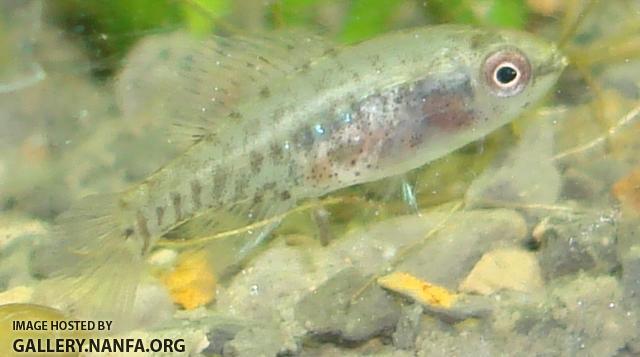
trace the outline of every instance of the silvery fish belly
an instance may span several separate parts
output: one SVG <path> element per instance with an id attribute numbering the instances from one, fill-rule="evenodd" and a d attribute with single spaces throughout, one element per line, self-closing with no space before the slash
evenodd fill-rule
<path id="1" fill-rule="evenodd" d="M 180 156 L 140 183 L 121 193 L 89 197 L 60 219 L 60 246 L 74 257 L 60 271 L 67 276 L 82 276 L 87 271 L 93 271 L 93 283 L 83 278 L 78 284 L 93 284 L 93 294 L 109 293 L 115 301 L 131 301 L 144 268 L 143 259 L 161 236 L 181 225 L 212 212 L 223 210 L 242 212 L 256 220 L 287 211 L 301 199 L 319 196 L 341 188 L 400 174 L 425 164 L 485 135 L 508 122 L 547 93 L 566 65 L 564 58 L 553 45 L 527 34 L 456 26 L 439 26 L 400 31 L 347 47 L 336 46 L 320 38 L 297 34 L 261 38 L 213 39 L 177 61 L 177 65 L 193 83 L 191 89 L 175 93 L 174 100 L 166 103 L 166 114 L 183 118 L 194 131 L 195 142 Z M 130 305 L 122 302 L 117 308 L 124 312 Z M 114 308 L 95 305 L 92 310 Z"/>

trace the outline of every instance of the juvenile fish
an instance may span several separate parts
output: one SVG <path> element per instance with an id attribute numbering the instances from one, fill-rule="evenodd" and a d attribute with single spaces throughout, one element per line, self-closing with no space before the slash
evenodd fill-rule
<path id="1" fill-rule="evenodd" d="M 284 212 L 301 199 L 320 196 L 345 187 L 401 174 L 421 166 L 481 137 L 512 120 L 526 108 L 536 102 L 553 86 L 567 62 L 555 46 L 528 34 L 448 25 L 400 31 L 347 47 L 338 47 L 318 38 L 293 34 L 289 37 L 217 39 L 181 59 L 179 66 L 197 81 L 191 91 L 176 94 L 177 101 L 167 104 L 167 112 L 182 111 L 199 119 L 194 143 L 181 155 L 143 181 L 120 193 L 89 197 L 59 219 L 60 245 L 71 255 L 62 271 L 68 276 L 91 275 L 92 284 L 79 285 L 78 291 L 89 290 L 102 298 L 105 294 L 118 311 L 128 311 L 143 271 L 143 259 L 160 237 L 181 225 L 210 212 L 225 210 L 241 212 L 256 220 Z"/>

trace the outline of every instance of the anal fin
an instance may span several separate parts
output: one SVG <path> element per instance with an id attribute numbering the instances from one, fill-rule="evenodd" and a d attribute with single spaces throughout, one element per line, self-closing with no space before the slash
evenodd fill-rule
<path id="1" fill-rule="evenodd" d="M 285 217 L 292 204 L 266 202 L 257 204 L 253 203 L 238 203 L 221 209 L 211 210 L 170 232 L 160 244 L 169 247 L 198 247 L 207 251 L 211 259 L 213 267 L 219 277 L 224 278 L 231 275 L 262 247 L 270 237 L 272 232 Z"/>

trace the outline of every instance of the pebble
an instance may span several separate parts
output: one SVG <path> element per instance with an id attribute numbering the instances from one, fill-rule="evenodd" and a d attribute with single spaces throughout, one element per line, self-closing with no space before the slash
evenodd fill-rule
<path id="1" fill-rule="evenodd" d="M 607 273 L 613 270 L 618 264 L 616 253 L 616 221 L 614 212 L 595 212 L 583 214 L 572 214 L 562 213 L 551 216 L 546 219 L 541 229 L 534 229 L 539 240 L 540 244 L 538 256 L 543 276 L 546 280 L 554 279 L 563 276 L 581 271 L 590 271 L 596 273 Z"/>
<path id="2" fill-rule="evenodd" d="M 277 326 L 262 326 L 258 325 L 244 329 L 237 333 L 234 338 L 225 344 L 222 355 L 226 357 L 244 357 L 289 355 L 293 353 L 297 350 L 297 346 L 292 346 L 292 350 L 286 349 L 286 341 L 287 337 L 283 335 Z"/>
<path id="3" fill-rule="evenodd" d="M 24 286 L 18 286 L 0 293 L 0 305 L 8 304 L 23 303 L 27 303 L 31 302 L 34 290 L 33 288 Z"/>
<path id="4" fill-rule="evenodd" d="M 489 295 L 504 289 L 530 293 L 540 291 L 543 287 L 543 282 L 539 265 L 534 253 L 516 248 L 505 248 L 498 249 L 485 253 L 469 274 L 460 285 L 459 290 L 468 293 L 475 293 L 485 295 Z"/>
<path id="5" fill-rule="evenodd" d="M 627 297 L 627 304 L 636 309 L 640 308 L 640 245 L 636 245 L 623 252 L 621 257 L 622 271 L 622 275 L 621 282 L 623 286 L 625 294 Z"/>
<path id="6" fill-rule="evenodd" d="M 13 321 L 19 321 L 44 322 L 48 325 L 53 321 L 65 320 L 65 316 L 60 311 L 46 306 L 31 304 L 5 304 L 0 306 L 0 352 L 3 357 L 15 357 L 29 355 L 34 355 L 13 351 L 14 341 L 22 340 L 44 341 L 48 339 L 71 339 L 80 337 L 81 333 L 77 331 L 64 331 L 47 329 L 37 330 L 33 329 L 21 330 L 15 330 L 13 327 Z M 75 357 L 80 354 L 76 353 L 66 353 L 56 354 L 56 356 L 65 357 Z"/>

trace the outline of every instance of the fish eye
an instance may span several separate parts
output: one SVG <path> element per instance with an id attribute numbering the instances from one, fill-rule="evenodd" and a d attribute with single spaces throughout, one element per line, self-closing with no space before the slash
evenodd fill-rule
<path id="1" fill-rule="evenodd" d="M 516 81 L 520 75 L 519 71 L 516 67 L 509 63 L 505 63 L 497 68 L 494 75 L 495 79 L 495 82 L 505 86 L 507 86 Z"/>
<path id="2" fill-rule="evenodd" d="M 485 82 L 494 94 L 500 97 L 509 97 L 520 93 L 528 85 L 531 75 L 531 66 L 525 55 L 519 51 L 514 49 L 506 49 L 497 51 L 489 55 L 485 60 L 482 69 Z"/>

